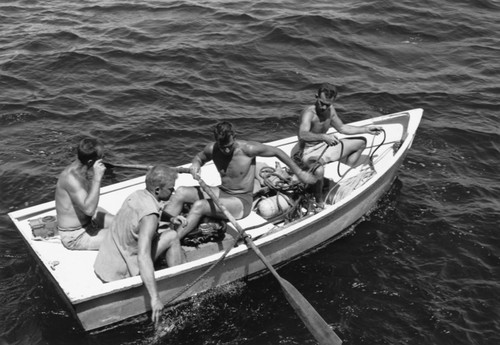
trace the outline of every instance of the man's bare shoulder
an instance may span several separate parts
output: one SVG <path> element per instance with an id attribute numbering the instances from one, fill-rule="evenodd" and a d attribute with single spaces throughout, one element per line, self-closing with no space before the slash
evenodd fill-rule
<path id="1" fill-rule="evenodd" d="M 315 105 L 309 105 L 304 108 L 301 115 L 303 116 L 301 117 L 308 116 L 315 116 L 316 114 L 316 110 Z"/>
<path id="2" fill-rule="evenodd" d="M 58 178 L 57 186 L 64 189 L 68 189 L 77 188 L 82 186 L 82 177 L 75 167 L 73 165 L 69 165 L 61 172 Z"/>
<path id="3" fill-rule="evenodd" d="M 330 118 L 332 126 L 338 130 L 340 129 L 338 128 L 344 124 L 333 107 L 331 107 L 330 116 Z"/>
<path id="4" fill-rule="evenodd" d="M 251 158 L 262 155 L 267 156 L 274 154 L 276 149 L 275 147 L 255 141 L 242 141 L 240 146 L 239 146 L 242 153 L 243 154 Z"/>
<path id="5" fill-rule="evenodd" d="M 215 142 L 210 142 L 206 144 L 203 150 L 206 151 L 212 151 L 215 145 Z"/>
<path id="6" fill-rule="evenodd" d="M 330 110 L 331 118 L 338 117 L 336 110 L 332 105 L 330 108 Z"/>
<path id="7" fill-rule="evenodd" d="M 236 151 L 241 151 L 241 153 L 246 154 L 247 151 L 252 149 L 253 146 L 258 143 L 254 141 L 245 140 L 239 140 L 241 139 L 235 140 L 236 149 L 240 149 Z"/>
<path id="8" fill-rule="evenodd" d="M 205 159 L 210 160 L 212 156 L 215 144 L 214 142 L 209 142 L 211 143 L 206 144 L 203 148 L 198 154 L 202 159 Z"/>
<path id="9" fill-rule="evenodd" d="M 255 151 L 259 149 L 263 144 L 259 142 L 250 140 L 238 140 L 236 141 L 237 145 L 237 150 L 234 152 L 239 152 L 243 155 L 250 156 L 255 156 Z"/>
<path id="10" fill-rule="evenodd" d="M 63 183 L 66 182 L 71 174 L 71 166 L 66 166 L 63 171 L 62 170 L 58 177 L 58 185 Z"/>

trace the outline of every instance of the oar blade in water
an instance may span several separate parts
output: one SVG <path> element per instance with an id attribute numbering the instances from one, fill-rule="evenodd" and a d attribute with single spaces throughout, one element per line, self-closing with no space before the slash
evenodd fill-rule
<path id="1" fill-rule="evenodd" d="M 342 341 L 326 322 L 305 298 L 294 286 L 285 279 L 281 278 L 280 281 L 282 288 L 287 299 L 310 332 L 313 334 L 320 345 L 341 345 Z"/>

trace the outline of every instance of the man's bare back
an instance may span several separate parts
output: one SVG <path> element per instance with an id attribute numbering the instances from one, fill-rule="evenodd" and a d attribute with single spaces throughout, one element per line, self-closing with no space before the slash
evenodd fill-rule
<path id="1" fill-rule="evenodd" d="M 58 227 L 63 245 L 69 249 L 75 249 L 94 250 L 98 249 L 104 235 L 100 233 L 100 230 L 109 226 L 114 217 L 98 207 L 100 188 L 102 179 L 106 168 L 102 162 L 102 147 L 95 139 L 85 138 L 80 141 L 78 148 L 78 158 L 63 170 L 58 179 L 55 192 L 55 198 Z"/>
<path id="2" fill-rule="evenodd" d="M 75 207 L 75 205 L 68 190 L 81 191 L 88 193 L 89 183 L 85 175 L 84 177 L 72 163 L 70 166 L 66 167 L 59 177 L 56 187 L 55 197 L 56 203 L 56 207 L 58 218 L 58 225 L 63 228 L 70 228 L 81 227 L 90 222 L 91 217 L 83 212 L 79 207 Z"/>

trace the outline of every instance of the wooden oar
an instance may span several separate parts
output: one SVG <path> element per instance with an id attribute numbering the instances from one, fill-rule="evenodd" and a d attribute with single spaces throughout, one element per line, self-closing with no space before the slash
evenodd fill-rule
<path id="1" fill-rule="evenodd" d="M 121 164 L 115 163 L 103 162 L 106 168 L 122 168 L 135 169 L 144 170 L 148 170 L 153 166 L 148 165 L 132 164 Z"/>
<path id="2" fill-rule="evenodd" d="M 105 167 L 110 169 L 115 168 L 126 168 L 131 169 L 148 170 L 150 169 L 154 166 L 152 165 L 129 164 L 122 164 L 114 163 L 104 162 Z M 175 168 L 177 169 L 178 173 L 190 173 L 190 169 L 188 168 L 180 167 Z"/>
<path id="3" fill-rule="evenodd" d="M 320 345 L 341 345 L 342 341 L 319 314 L 298 290 L 290 283 L 281 277 L 254 243 L 248 236 L 244 236 L 246 243 L 250 246 L 265 265 L 279 282 L 287 299 L 310 332 L 313 335 Z M 231 214 L 220 202 L 211 189 L 201 178 L 198 181 L 203 190 L 208 194 L 214 202 L 223 212 L 232 224 L 240 233 L 244 234 L 244 231 Z"/>

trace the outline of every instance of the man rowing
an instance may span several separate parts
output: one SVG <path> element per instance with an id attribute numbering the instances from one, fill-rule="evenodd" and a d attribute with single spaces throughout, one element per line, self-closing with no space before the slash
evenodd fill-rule
<path id="1" fill-rule="evenodd" d="M 279 148 L 252 141 L 237 140 L 232 124 L 226 121 L 217 123 L 214 129 L 214 135 L 215 141 L 206 145 L 203 150 L 194 157 L 190 169 L 194 178 L 199 180 L 201 167 L 212 159 L 221 177 L 221 185 L 211 188 L 224 207 L 237 219 L 245 218 L 251 211 L 255 176 L 256 157 L 275 157 L 288 166 L 297 177 L 302 181 L 309 184 L 317 182 L 313 174 L 302 170 L 290 157 Z M 224 214 L 200 187 L 179 187 L 163 212 L 169 217 L 179 215 L 185 202 L 193 204 L 187 217 L 187 224 L 182 226 L 177 229 L 180 239 L 196 228 L 201 218 L 205 216 L 225 219 Z"/>

